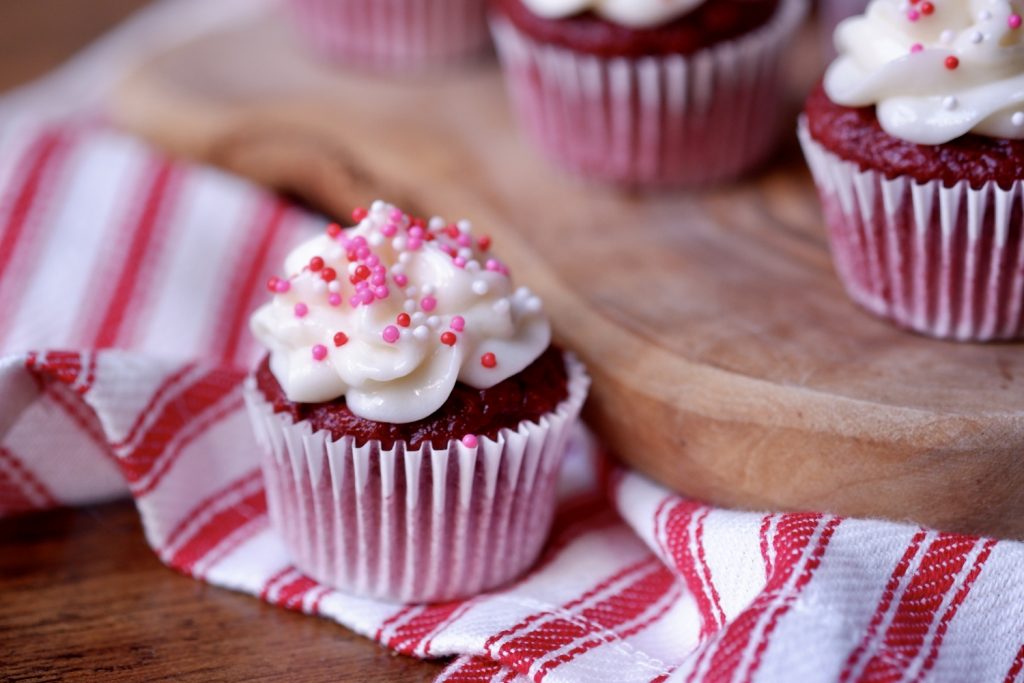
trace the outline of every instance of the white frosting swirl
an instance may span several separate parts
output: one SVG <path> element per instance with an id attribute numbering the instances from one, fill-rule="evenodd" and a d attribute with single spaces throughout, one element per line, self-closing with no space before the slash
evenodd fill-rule
<path id="1" fill-rule="evenodd" d="M 690 12 L 707 0 L 523 0 L 524 4 L 534 13 L 544 18 L 563 18 L 585 11 L 590 10 L 610 22 L 633 28 L 647 28 L 665 24 Z"/>
<path id="2" fill-rule="evenodd" d="M 474 238 L 466 221 L 450 226 L 437 217 L 424 227 L 391 205 L 377 201 L 356 227 L 339 233 L 336 227 L 296 248 L 286 259 L 287 279 L 271 279 L 274 298 L 253 315 L 249 324 L 255 336 L 270 350 L 270 367 L 291 402 L 322 403 L 344 395 L 353 414 L 379 422 L 406 423 L 426 418 L 445 403 L 458 380 L 476 388 L 488 388 L 525 369 L 547 349 L 552 334 L 540 300 L 525 288 L 514 289 L 506 267 L 488 254 L 488 238 Z"/>
<path id="3" fill-rule="evenodd" d="M 1024 138 L 1024 28 L 1021 24 L 1024 0 L 931 0 L 912 3 L 907 0 L 872 0 L 865 14 L 843 21 L 834 34 L 839 57 L 828 69 L 825 79 L 825 91 L 835 103 L 855 107 L 876 105 L 880 125 L 888 134 L 919 144 L 943 144 L 970 132 L 986 136 L 1017 139 Z"/>

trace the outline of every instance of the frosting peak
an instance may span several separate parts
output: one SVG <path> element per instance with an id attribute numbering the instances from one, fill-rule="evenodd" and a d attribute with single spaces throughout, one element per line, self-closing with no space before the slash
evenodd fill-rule
<path id="1" fill-rule="evenodd" d="M 826 94 L 836 103 L 855 107 L 876 105 L 880 124 L 888 134 L 919 144 L 943 144 L 970 132 L 986 136 L 1017 139 L 1024 139 L 1024 0 L 872 0 L 864 14 L 841 22 L 834 35 L 839 56 L 828 69 L 825 79 Z"/>
<path id="2" fill-rule="evenodd" d="M 550 326 L 540 300 L 524 287 L 514 288 L 506 265 L 489 255 L 490 239 L 473 236 L 468 221 L 450 224 L 441 219 L 419 220 L 384 202 L 375 202 L 369 211 L 356 209 L 357 226 L 346 231 L 332 224 L 325 233 L 297 247 L 285 260 L 287 278 L 271 278 L 268 284 L 274 298 L 255 313 L 249 322 L 253 333 L 270 351 L 270 367 L 290 401 L 308 403 L 330 401 L 344 394 L 349 409 L 358 416 L 379 422 L 404 423 L 426 418 L 445 403 L 457 381 L 484 390 L 527 368 L 550 345 Z"/>
<path id="3" fill-rule="evenodd" d="M 523 0 L 524 4 L 537 15 L 547 18 L 563 18 L 585 11 L 590 10 L 610 22 L 633 28 L 646 28 L 661 25 L 683 16 L 705 2 L 707 0 Z"/>

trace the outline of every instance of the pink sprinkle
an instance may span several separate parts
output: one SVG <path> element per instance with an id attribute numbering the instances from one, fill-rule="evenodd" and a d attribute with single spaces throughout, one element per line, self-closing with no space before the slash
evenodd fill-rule
<path id="1" fill-rule="evenodd" d="M 374 293 L 367 289 L 359 293 L 360 302 L 365 305 L 371 304 L 374 300 Z"/>
<path id="2" fill-rule="evenodd" d="M 300 302 L 295 304 L 294 311 L 296 317 L 302 318 L 308 314 L 308 307 L 304 302 Z"/>
<path id="3" fill-rule="evenodd" d="M 1009 16 L 1008 20 L 1008 24 L 1011 29 L 1017 29 L 1021 27 L 1022 23 L 1022 16 L 1015 14 Z"/>
<path id="4" fill-rule="evenodd" d="M 389 289 L 384 286 L 379 286 L 374 289 L 375 296 L 379 299 L 384 299 L 388 298 L 389 294 Z"/>
<path id="5" fill-rule="evenodd" d="M 908 20 L 912 22 L 917 22 L 920 18 L 920 13 L 915 10 L 909 10 L 906 15 Z"/>
<path id="6" fill-rule="evenodd" d="M 460 233 L 459 237 L 457 238 L 457 242 L 460 246 L 465 247 L 471 246 L 473 241 L 471 236 L 466 233 Z"/>
<path id="7" fill-rule="evenodd" d="M 336 307 L 341 305 L 342 301 L 342 297 L 337 293 L 331 293 L 328 297 L 328 303 L 332 306 Z"/>
<path id="8" fill-rule="evenodd" d="M 386 282 L 386 276 L 382 274 L 375 274 L 371 280 L 371 284 L 378 287 L 384 285 Z"/>
<path id="9" fill-rule="evenodd" d="M 364 291 L 368 290 L 370 285 L 365 281 L 361 281 L 355 284 L 357 293 L 360 293 Z"/>
<path id="10" fill-rule="evenodd" d="M 417 238 L 410 237 L 407 243 L 407 248 L 411 251 L 415 251 L 419 250 L 422 246 L 422 240 Z"/>
<path id="11" fill-rule="evenodd" d="M 478 444 L 478 440 L 476 436 L 471 434 L 468 434 L 463 437 L 461 441 L 467 447 L 471 448 L 475 448 Z"/>
<path id="12" fill-rule="evenodd" d="M 496 272 L 501 271 L 501 263 L 495 259 L 488 259 L 485 265 L 485 269 L 489 271 Z"/>
<path id="13" fill-rule="evenodd" d="M 364 236 L 358 236 L 351 240 L 351 245 L 356 248 L 364 247 L 368 244 Z"/>
<path id="14" fill-rule="evenodd" d="M 384 236 L 389 238 L 394 237 L 397 233 L 397 226 L 389 223 L 384 226 L 381 230 L 381 232 Z"/>
<path id="15" fill-rule="evenodd" d="M 459 268 L 464 268 L 466 265 L 466 259 L 460 256 L 453 259 L 454 265 Z"/>
<path id="16" fill-rule="evenodd" d="M 404 217 L 404 213 L 399 209 L 395 208 L 390 212 L 389 216 L 392 221 L 401 221 Z"/>
<path id="17" fill-rule="evenodd" d="M 450 256 L 454 257 L 457 253 L 455 249 L 451 245 L 447 244 L 443 244 L 439 246 L 443 252 Z"/>
<path id="18" fill-rule="evenodd" d="M 463 332 L 465 325 L 465 319 L 461 316 L 454 316 L 451 321 L 450 325 L 451 329 L 457 332 Z"/>
<path id="19" fill-rule="evenodd" d="M 431 296 L 425 296 L 421 301 L 421 308 L 426 312 L 431 312 L 435 310 L 437 303 L 435 297 Z"/>
<path id="20" fill-rule="evenodd" d="M 380 265 L 380 260 L 378 256 L 374 254 L 372 254 L 365 260 L 365 264 L 372 269 Z"/>
<path id="21" fill-rule="evenodd" d="M 423 229 L 419 226 L 413 226 L 408 231 L 410 237 L 418 239 L 422 239 L 424 235 Z"/>
<path id="22" fill-rule="evenodd" d="M 916 43 L 911 46 L 910 51 L 912 53 L 917 53 L 921 52 L 924 48 L 922 44 L 920 43 Z"/>
<path id="23" fill-rule="evenodd" d="M 365 246 L 357 247 L 356 254 L 358 259 L 363 260 L 368 258 L 371 253 L 369 249 Z"/>
<path id="24" fill-rule="evenodd" d="M 404 273 L 399 273 L 394 275 L 394 280 L 397 286 L 404 288 L 408 283 L 408 278 Z"/>
<path id="25" fill-rule="evenodd" d="M 290 281 L 286 279 L 281 279 L 277 281 L 275 287 L 275 291 L 279 293 L 284 293 L 288 292 L 291 288 Z"/>
<path id="26" fill-rule="evenodd" d="M 393 325 L 389 325 L 384 328 L 382 335 L 385 342 L 390 343 L 394 343 L 400 338 L 400 333 L 397 327 Z"/>
<path id="27" fill-rule="evenodd" d="M 328 351 L 325 345 L 317 344 L 312 347 L 312 355 L 315 360 L 319 361 L 323 361 L 327 356 Z"/>
<path id="28" fill-rule="evenodd" d="M 361 302 L 361 297 L 358 295 L 354 295 L 350 297 L 349 302 L 352 307 L 355 308 L 359 306 Z"/>

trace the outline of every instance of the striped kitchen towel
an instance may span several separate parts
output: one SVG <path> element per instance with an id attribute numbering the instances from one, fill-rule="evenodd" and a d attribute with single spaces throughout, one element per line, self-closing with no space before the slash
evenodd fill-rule
<path id="1" fill-rule="evenodd" d="M 419 657 L 459 656 L 440 678 L 450 681 L 1024 681 L 1024 544 L 963 536 L 895 524 L 811 514 L 752 514 L 715 509 L 675 496 L 633 473 L 605 468 L 585 434 L 580 434 L 563 474 L 561 507 L 548 546 L 534 571 L 511 586 L 470 600 L 430 605 L 396 605 L 355 598 L 322 587 L 295 570 L 268 523 L 256 448 L 243 409 L 238 384 L 259 353 L 246 332 L 246 316 L 263 298 L 263 284 L 289 247 L 323 226 L 323 221 L 217 171 L 174 163 L 129 138 L 92 124 L 39 129 L 32 125 L 8 125 L 0 134 L 0 516 L 130 495 L 135 498 L 150 546 L 167 565 L 188 575 L 306 613 L 330 618 L 401 653 Z"/>

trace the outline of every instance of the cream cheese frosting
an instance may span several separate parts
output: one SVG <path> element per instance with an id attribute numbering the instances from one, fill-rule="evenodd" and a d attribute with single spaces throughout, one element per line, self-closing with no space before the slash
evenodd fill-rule
<path id="1" fill-rule="evenodd" d="M 836 29 L 835 40 L 839 55 L 826 72 L 824 87 L 830 99 L 839 104 L 856 107 L 875 105 L 880 125 L 889 134 L 917 144 L 943 144 L 968 133 L 1001 138 L 1024 139 L 1024 0 L 872 0 L 865 13 L 842 22 Z"/>
<path id="2" fill-rule="evenodd" d="M 490 239 L 473 235 L 468 221 L 449 224 L 440 218 L 421 221 L 380 200 L 367 211 L 356 209 L 357 226 L 344 231 L 334 224 L 324 233 L 297 247 L 285 260 L 286 277 L 269 280 L 272 300 L 254 313 L 249 323 L 253 334 L 270 350 L 270 368 L 290 401 L 308 403 L 329 401 L 344 395 L 349 409 L 358 416 L 379 422 L 406 423 L 425 418 L 445 404 L 457 381 L 484 390 L 527 368 L 551 343 L 551 329 L 540 300 L 525 287 L 515 288 L 506 265 L 489 254 Z"/>
<path id="3" fill-rule="evenodd" d="M 563 18 L 589 10 L 610 22 L 633 28 L 648 28 L 668 23 L 692 11 L 707 0 L 523 0 L 524 4 L 537 15 L 547 18 Z"/>

